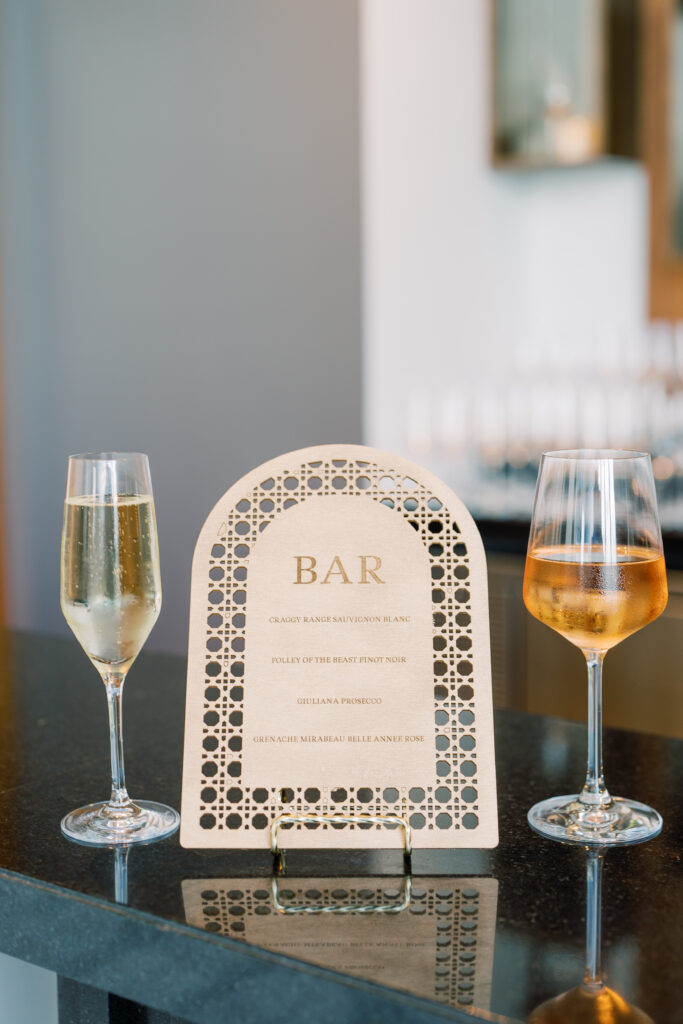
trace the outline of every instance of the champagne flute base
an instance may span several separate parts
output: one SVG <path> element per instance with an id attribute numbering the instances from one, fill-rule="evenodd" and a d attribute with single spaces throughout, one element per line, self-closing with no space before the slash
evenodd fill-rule
<path id="1" fill-rule="evenodd" d="M 87 846 L 119 846 L 149 843 L 168 837 L 178 830 L 180 819 L 179 814 L 173 809 L 163 804 L 147 801 L 135 801 L 129 808 L 113 809 L 109 802 L 94 803 L 78 809 L 65 816 L 61 823 L 62 833 L 70 840 Z"/>
<path id="2" fill-rule="evenodd" d="M 536 804 L 528 811 L 527 820 L 532 829 L 546 837 L 567 843 L 602 847 L 640 843 L 658 835 L 662 828 L 662 819 L 658 812 L 644 804 L 615 796 L 608 805 L 592 805 L 581 801 L 578 795 L 551 798 Z"/>

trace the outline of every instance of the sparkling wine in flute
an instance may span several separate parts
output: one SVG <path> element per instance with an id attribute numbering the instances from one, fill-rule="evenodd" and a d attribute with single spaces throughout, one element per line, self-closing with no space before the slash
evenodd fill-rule
<path id="1" fill-rule="evenodd" d="M 646 804 L 610 795 L 605 784 L 602 760 L 602 666 L 607 651 L 660 615 L 667 603 L 667 587 L 663 551 L 650 458 L 646 453 L 612 450 L 583 450 L 548 452 L 541 459 L 524 579 L 524 600 L 529 612 L 582 650 L 588 669 L 588 750 L 586 780 L 578 795 L 553 797 L 531 807 L 527 818 L 532 827 L 546 836 L 568 842 L 600 846 L 640 842 L 657 834 L 662 828 L 662 817 Z"/>
<path id="2" fill-rule="evenodd" d="M 153 627 L 162 605 L 157 534 L 148 459 L 142 454 L 106 453 L 73 457 L 69 458 L 62 539 L 61 580 L 61 607 L 70 627 L 102 677 L 108 701 L 112 784 L 110 800 L 85 806 L 67 814 L 60 825 L 66 837 L 87 845 L 125 846 L 132 843 L 148 843 L 172 834 L 180 824 L 177 812 L 164 804 L 130 799 L 124 777 L 121 705 L 123 688 L 127 673 Z"/>
<path id="3" fill-rule="evenodd" d="M 637 546 L 620 546 L 614 549 L 615 561 L 599 561 L 600 550 L 583 550 L 575 545 L 532 548 L 527 557 L 524 580 L 524 602 L 531 614 L 558 632 L 581 649 L 606 651 L 659 616 L 667 604 L 667 586 L 664 558 L 660 551 Z"/>
<path id="4" fill-rule="evenodd" d="M 116 502 L 98 501 L 88 496 L 78 496 L 65 502 L 65 541 L 62 554 L 62 611 L 69 625 L 87 654 L 103 676 L 112 671 L 126 672 L 143 646 L 158 616 L 161 604 L 161 588 L 153 502 L 150 495 L 120 496 Z"/>

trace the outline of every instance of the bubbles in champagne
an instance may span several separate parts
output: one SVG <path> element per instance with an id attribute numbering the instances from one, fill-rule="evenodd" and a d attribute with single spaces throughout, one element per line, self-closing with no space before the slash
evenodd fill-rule
<path id="1" fill-rule="evenodd" d="M 143 645 L 158 616 L 161 604 L 161 590 L 154 506 L 150 495 L 121 496 L 115 501 L 106 503 L 87 496 L 71 498 L 66 501 L 62 551 L 62 579 L 61 606 L 66 619 L 85 651 L 101 672 L 127 671 Z"/>

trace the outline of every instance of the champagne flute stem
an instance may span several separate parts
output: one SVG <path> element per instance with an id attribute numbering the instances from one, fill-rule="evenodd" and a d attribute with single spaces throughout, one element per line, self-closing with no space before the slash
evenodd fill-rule
<path id="1" fill-rule="evenodd" d="M 587 854 L 586 903 L 586 967 L 584 983 L 592 987 L 602 985 L 601 970 L 601 903 L 602 871 L 604 858 L 603 851 L 589 850 Z"/>
<path id="2" fill-rule="evenodd" d="M 604 807 L 610 803 L 611 799 L 604 782 L 604 776 L 602 746 L 602 671 L 605 652 L 586 652 L 588 676 L 588 748 L 586 780 L 580 798 L 582 802 L 600 807 Z"/>
<path id="3" fill-rule="evenodd" d="M 108 673 L 105 680 L 108 704 L 111 763 L 112 789 L 109 807 L 111 811 L 130 807 L 131 801 L 125 787 L 123 742 L 122 731 L 122 693 L 125 675 L 120 673 Z"/>

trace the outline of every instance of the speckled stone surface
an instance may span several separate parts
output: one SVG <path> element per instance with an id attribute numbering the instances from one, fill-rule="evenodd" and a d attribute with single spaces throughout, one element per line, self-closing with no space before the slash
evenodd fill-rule
<path id="1" fill-rule="evenodd" d="M 496 851 L 418 851 L 413 858 L 414 876 L 475 876 L 496 878 L 499 887 L 489 996 L 469 1013 L 396 987 L 390 988 L 187 925 L 181 883 L 191 879 L 269 877 L 273 863 L 266 853 L 182 850 L 177 837 L 129 852 L 127 906 L 115 903 L 113 851 L 78 847 L 61 838 L 60 817 L 76 806 L 106 797 L 109 785 L 106 707 L 103 686 L 76 642 L 16 633 L 5 637 L 0 657 L 0 949 L 82 983 L 197 1024 L 228 1021 L 389 1021 L 484 1020 L 524 1021 L 534 1007 L 582 981 L 585 934 L 585 856 L 582 850 L 545 841 L 528 830 L 525 810 L 540 798 L 578 790 L 584 771 L 585 727 L 511 712 L 497 712 L 496 733 L 501 841 Z M 611 791 L 650 803 L 665 816 L 663 835 L 649 843 L 606 854 L 603 888 L 603 966 L 607 984 L 659 1024 L 680 1023 L 681 952 L 683 948 L 683 742 L 612 730 L 606 734 L 605 763 Z M 131 795 L 179 805 L 184 707 L 185 662 L 177 657 L 143 655 L 132 669 L 123 700 L 127 779 Z M 399 854 L 297 852 L 288 859 L 290 877 L 397 875 L 403 870 Z M 372 918 L 379 945 L 387 918 Z M 327 915 L 320 926 L 334 936 L 335 915 Z"/>

